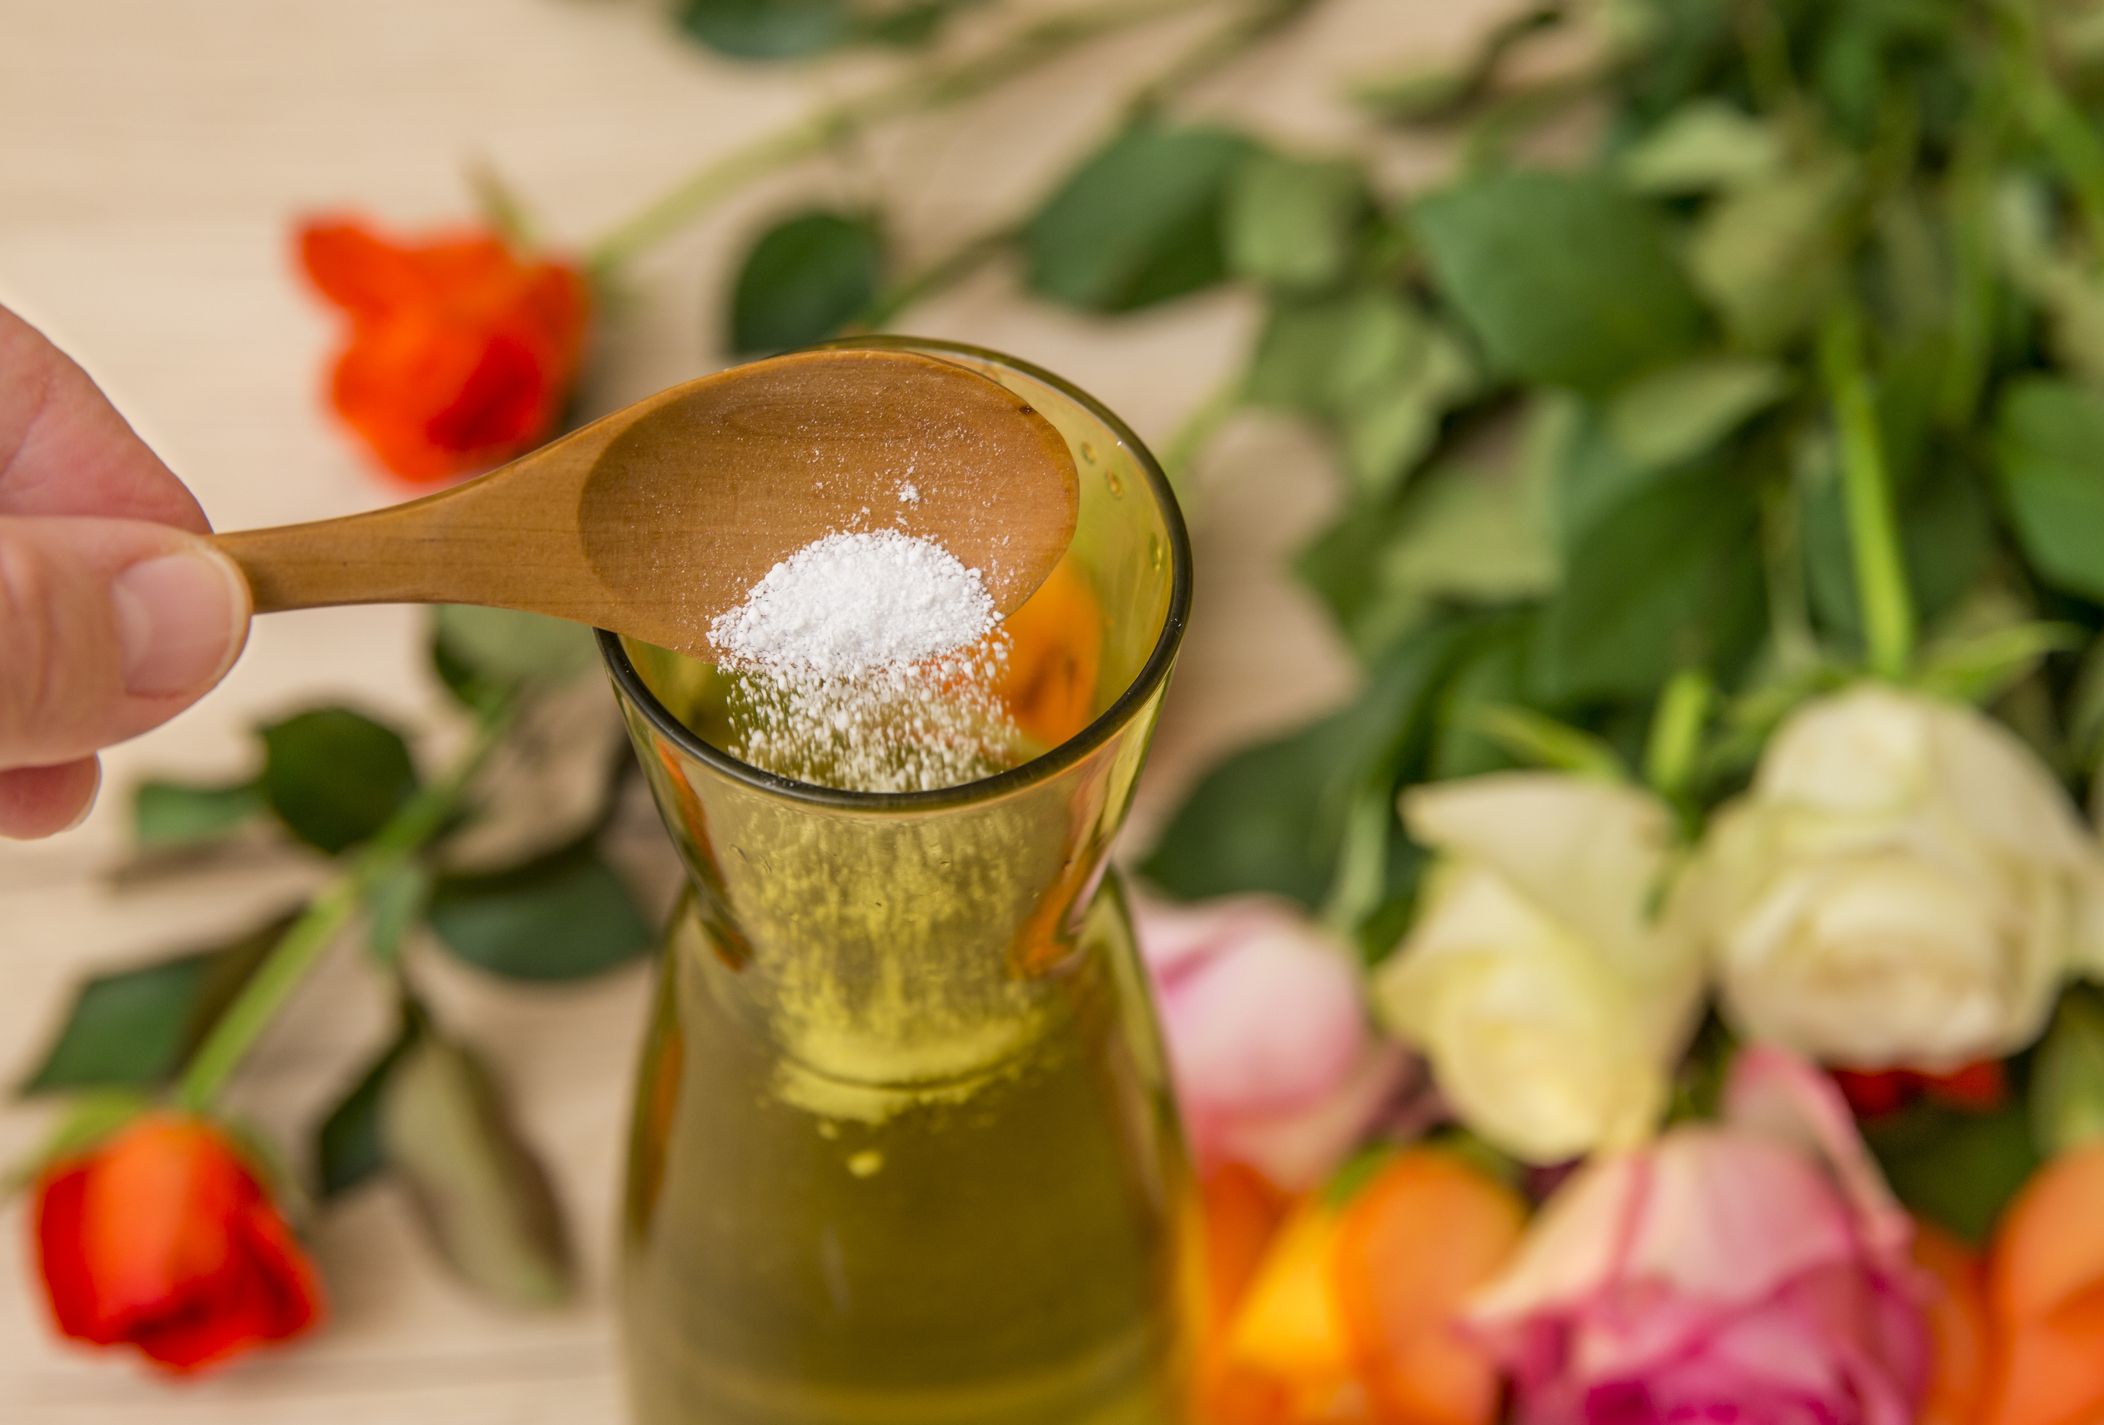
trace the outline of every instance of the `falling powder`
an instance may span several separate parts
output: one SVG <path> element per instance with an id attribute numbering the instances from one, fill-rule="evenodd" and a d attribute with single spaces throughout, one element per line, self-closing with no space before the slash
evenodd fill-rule
<path id="1" fill-rule="evenodd" d="M 832 533 L 776 564 L 736 607 L 714 619 L 709 630 L 723 666 L 741 676 L 730 706 L 735 754 L 785 776 L 863 791 L 911 791 L 954 785 L 996 771 L 1013 752 L 1017 731 L 994 687 L 1007 662 L 1008 643 L 981 575 L 935 542 L 893 530 Z"/>

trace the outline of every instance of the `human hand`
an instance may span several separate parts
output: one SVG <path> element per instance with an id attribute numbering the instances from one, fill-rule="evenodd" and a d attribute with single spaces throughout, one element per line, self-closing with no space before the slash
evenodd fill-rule
<path id="1" fill-rule="evenodd" d="M 187 489 L 138 437 L 85 373 L 29 325 L 0 306 L 0 836 L 39 837 L 73 826 L 91 807 L 101 777 L 96 752 L 166 721 L 219 682 L 245 643 L 252 600 L 235 565 L 202 539 L 210 524 Z"/>

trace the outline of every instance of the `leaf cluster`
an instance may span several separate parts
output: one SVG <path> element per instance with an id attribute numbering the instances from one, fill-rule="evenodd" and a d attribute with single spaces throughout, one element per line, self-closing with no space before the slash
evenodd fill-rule
<path id="1" fill-rule="evenodd" d="M 403 1181 L 436 1247 L 473 1284 L 512 1301 L 558 1300 L 570 1281 L 568 1242 L 546 1173 L 518 1133 L 500 1089 L 474 1048 L 443 1028 L 415 991 L 414 957 L 439 954 L 501 979 L 530 984 L 577 981 L 642 957 L 655 942 L 651 919 L 600 844 L 629 758 L 609 743 L 598 809 L 509 865 L 465 865 L 458 852 L 489 810 L 487 789 L 471 776 L 442 807 L 436 832 L 404 850 L 395 846 L 405 809 L 434 789 L 403 732 L 377 717 L 345 706 L 305 710 L 258 729 L 259 763 L 251 776 L 212 786 L 153 780 L 138 787 L 133 805 L 135 838 L 149 862 L 189 863 L 212 855 L 251 855 L 273 840 L 340 864 L 357 892 L 366 960 L 394 986 L 399 1024 L 314 1131 L 311 1181 L 325 1200 L 389 1172 Z M 303 908 L 293 905 L 227 938 L 96 976 L 81 986 L 61 1027 L 21 1091 L 87 1093 L 89 1107 L 168 1091 L 284 940 Z M 504 611 L 447 607 L 436 613 L 431 654 L 436 675 L 492 739 L 528 738 L 537 710 L 594 661 L 588 634 L 577 627 Z"/>
<path id="2" fill-rule="evenodd" d="M 1767 734 L 1799 702 L 1868 672 L 1989 705 L 2079 792 L 2104 760 L 2104 361 L 2104 29 L 2078 4 L 1885 0 L 1555 0 L 1515 14 L 1458 64 L 1360 79 L 1350 94 L 1384 136 L 1358 153 L 1299 153 L 1223 124 L 1180 122 L 1157 91 L 992 240 L 1038 299 L 1109 317 L 1231 285 L 1258 296 L 1266 314 L 1228 389 L 1171 448 L 1181 458 L 1233 408 L 1282 411 L 1325 435 L 1345 479 L 1344 505 L 1296 564 L 1363 665 L 1361 691 L 1347 708 L 1225 760 L 1190 793 L 1142 869 L 1161 889 L 1185 898 L 1256 889 L 1295 898 L 1384 955 L 1407 923 L 1420 857 L 1394 821 L 1395 791 L 1406 782 L 1534 765 L 1649 781 L 1691 825 L 1742 785 Z M 1985 1222 L 2036 1154 L 2070 1142 L 2095 1113 L 2093 1007 L 2072 1000 L 2035 1061 L 2016 1066 L 2030 1102 L 1986 1118 L 1929 1105 L 1880 1130 L 1876 1145 L 1909 1200 L 1966 1230 Z M 766 329 L 757 311 L 806 314 L 771 330 L 783 345 L 889 315 L 932 283 L 894 270 L 876 217 L 824 259 L 781 264 L 781 228 L 763 237 L 737 283 L 741 334 Z M 1429 133 L 1452 140 L 1455 170 L 1423 188 L 1396 189 L 1383 150 Z M 1542 162 L 1537 139 L 1568 122 L 1599 134 L 1577 161 Z"/>

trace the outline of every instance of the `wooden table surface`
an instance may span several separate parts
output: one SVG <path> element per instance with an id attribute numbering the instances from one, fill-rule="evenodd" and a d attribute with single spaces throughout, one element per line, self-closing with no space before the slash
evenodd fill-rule
<path id="1" fill-rule="evenodd" d="M 657 0 L 98 0 L 0 0 L 0 297 L 77 356 L 194 489 L 222 529 L 332 515 L 393 498 L 322 418 L 316 391 L 332 327 L 292 279 L 286 235 L 295 214 L 346 206 L 409 226 L 465 213 L 464 164 L 484 157 L 516 185 L 558 238 L 581 242 L 709 156 L 880 76 L 897 60 L 865 55 L 814 68 L 734 67 L 674 39 Z M 0 1422 L 325 1425 L 376 1420 L 516 1425 L 618 1421 L 620 1396 L 606 1302 L 610 1213 L 645 975 L 639 969 L 558 993 L 502 987 L 434 967 L 447 1015 L 494 1056 L 577 1224 L 586 1262 L 582 1300 L 552 1315 L 511 1315 L 470 1298 L 432 1264 L 391 1188 L 367 1189 L 321 1218 L 313 1241 L 332 1296 L 327 1330 L 208 1380 L 171 1387 L 124 1357 L 81 1352 L 55 1340 L 35 1290 L 20 1204 L 0 1212 Z M 243 769 L 255 722 L 319 698 L 353 701 L 443 740 L 446 716 L 421 663 L 420 621 L 408 610 L 367 608 L 265 619 L 226 686 L 178 721 L 110 754 L 104 804 L 82 829 L 44 845 L 0 845 L 0 1072 L 11 1082 L 39 1053 L 80 976 L 241 926 L 313 881 L 315 867 L 287 859 L 119 891 L 108 876 L 123 847 L 127 784 L 149 770 L 200 778 Z M 604 333 L 587 404 L 602 410 L 716 365 L 724 266 L 756 222 L 801 198 L 883 195 L 903 244 L 924 255 L 1012 210 L 1105 128 L 1123 76 L 1146 73 L 1196 31 L 1180 19 L 1060 62 L 959 115 L 898 125 L 837 159 L 767 180 L 642 264 L 639 297 Z M 1200 559 L 1200 608 L 1137 818 L 1140 829 L 1217 750 L 1302 717 L 1347 689 L 1347 665 L 1317 610 L 1277 572 L 1281 558 L 1333 499 L 1324 455 L 1297 431 L 1242 422 L 1207 461 L 1193 513 Z M 1257 315 L 1246 299 L 1220 295 L 1109 324 L 1021 300 L 999 270 L 909 314 L 901 329 L 970 339 L 1028 356 L 1094 389 L 1158 441 L 1229 374 Z M 1330 0 L 1310 21 L 1190 95 L 1193 112 L 1231 112 L 1285 141 L 1321 149 L 1362 138 L 1338 97 L 1344 76 L 1454 50 L 1492 5 Z M 325 967 L 240 1077 L 237 1105 L 287 1135 L 313 1122 L 386 1028 L 377 988 L 345 957 Z M 0 1159 L 36 1142 L 49 1109 L 0 1102 Z M 1012 0 L 972 19 L 974 27 L 1060 0 Z"/>

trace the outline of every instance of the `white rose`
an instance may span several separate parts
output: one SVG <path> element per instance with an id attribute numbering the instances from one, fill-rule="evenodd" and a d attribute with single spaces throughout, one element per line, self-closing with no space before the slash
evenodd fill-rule
<path id="1" fill-rule="evenodd" d="M 1377 1004 L 1393 1030 L 1426 1053 L 1444 1095 L 1467 1124 L 1489 1141 L 1524 1160 L 1546 1164 L 1640 1140 L 1655 1126 L 1666 1104 L 1671 1068 L 1683 1051 L 1700 1006 L 1701 980 L 1694 948 L 1651 917 L 1672 838 L 1669 813 L 1655 798 L 1630 787 L 1558 774 L 1512 772 L 1414 789 L 1402 798 L 1403 817 L 1413 837 L 1436 854 L 1415 925 L 1376 981 Z"/>
<path id="2" fill-rule="evenodd" d="M 1750 791 L 1716 817 L 1687 884 L 1687 915 L 1712 955 L 1726 1013 L 1743 1033 L 1849 1068 L 1942 1070 L 2016 1050 L 2036 1038 L 2074 956 L 2090 941 L 2100 868 L 2097 850 L 2062 790 L 2013 732 L 1969 708 L 1866 685 L 1797 710 L 1770 740 Z"/>

